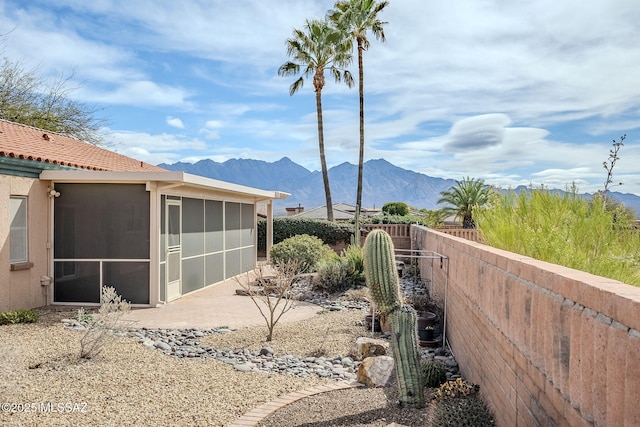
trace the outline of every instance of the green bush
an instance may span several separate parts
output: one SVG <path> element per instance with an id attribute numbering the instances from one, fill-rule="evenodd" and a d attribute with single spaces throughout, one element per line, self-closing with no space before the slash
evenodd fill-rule
<path id="1" fill-rule="evenodd" d="M 338 257 L 338 255 L 318 238 L 310 235 L 303 234 L 294 236 L 284 240 L 272 247 L 270 252 L 271 262 L 274 264 L 294 263 L 298 265 L 298 273 L 316 272 L 318 263 L 324 260 Z"/>
<path id="2" fill-rule="evenodd" d="M 39 314 L 32 310 L 27 310 L 23 309 L 21 310 L 13 311 L 9 311 L 0 313 L 0 325 L 8 324 L 25 323 L 33 323 L 37 322 L 39 318 Z"/>
<path id="3" fill-rule="evenodd" d="M 354 232 L 354 228 L 353 224 L 340 222 L 302 218 L 277 217 L 273 219 L 273 243 L 277 244 L 293 236 L 305 234 L 317 237 L 326 244 L 331 245 L 341 241 L 349 242 Z M 258 250 L 266 250 L 266 220 L 258 220 L 257 229 Z"/>
<path id="4" fill-rule="evenodd" d="M 433 221 L 430 215 L 425 214 L 423 215 L 389 215 L 383 213 L 362 220 L 362 223 L 381 224 L 417 224 L 431 227 L 437 225 L 437 222 Z"/>
<path id="5" fill-rule="evenodd" d="M 359 245 L 351 244 L 343 251 L 342 255 L 346 260 L 351 270 L 351 287 L 360 287 L 365 286 L 364 261 L 364 251 L 363 247 Z"/>
<path id="6" fill-rule="evenodd" d="M 314 284 L 314 289 L 330 293 L 334 293 L 341 292 L 350 288 L 356 288 L 364 286 L 365 282 L 363 258 L 364 257 L 363 248 L 357 245 L 349 245 L 342 253 L 339 258 L 332 258 L 326 259 L 318 264 L 317 268 L 318 274 L 318 279 Z"/>
<path id="7" fill-rule="evenodd" d="M 353 274 L 351 267 L 346 259 L 342 257 L 335 259 L 328 259 L 318 263 L 317 269 L 318 273 L 318 280 L 314 282 L 314 289 L 331 293 L 335 293 L 343 291 L 351 287 L 351 281 Z"/>
<path id="8" fill-rule="evenodd" d="M 581 197 L 575 189 L 560 194 L 541 189 L 516 194 L 512 191 L 502 194 L 495 194 L 488 205 L 474 211 L 474 219 L 488 245 L 523 255 L 621 281 L 631 285 L 640 286 L 640 233 L 632 227 L 629 215 L 622 206 L 607 209 L 600 197 L 591 202 Z"/>
<path id="9" fill-rule="evenodd" d="M 405 216 L 409 214 L 409 207 L 406 203 L 402 202 L 389 202 L 384 204 L 381 211 L 389 215 L 394 215 Z"/>

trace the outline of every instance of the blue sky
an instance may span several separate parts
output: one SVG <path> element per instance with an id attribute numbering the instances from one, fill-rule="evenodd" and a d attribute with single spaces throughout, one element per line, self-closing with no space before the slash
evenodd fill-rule
<path id="1" fill-rule="evenodd" d="M 501 0 L 453 1 L 391 0 L 384 12 L 386 44 L 371 38 L 371 47 L 365 54 L 366 159 L 383 158 L 400 167 L 438 177 L 460 179 L 468 175 L 503 187 L 532 184 L 563 188 L 575 182 L 582 191 L 600 190 L 607 175 L 601 164 L 607 159 L 612 140 L 628 134 L 613 176 L 625 184 L 613 190 L 640 194 L 640 8 L 635 0 L 556 1 L 534 0 L 527 2 Z M 287 89 L 294 79 L 278 77 L 277 68 L 287 60 L 285 40 L 309 18 L 322 18 L 334 2 L 321 0 L 164 1 L 0 0 L 0 33 L 4 33 L 3 55 L 50 79 L 72 76 L 73 98 L 101 109 L 100 115 L 109 121 L 105 132 L 113 150 L 151 163 L 248 158 L 273 162 L 285 156 L 311 170 L 319 170 L 314 93 L 310 82 L 291 98 Z M 335 84 L 328 76 L 323 98 L 328 166 L 358 161 L 358 89 Z"/>

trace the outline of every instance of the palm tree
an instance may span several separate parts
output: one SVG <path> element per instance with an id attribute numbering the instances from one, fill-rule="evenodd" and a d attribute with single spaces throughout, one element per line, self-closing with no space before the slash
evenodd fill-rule
<path id="1" fill-rule="evenodd" d="M 328 14 L 329 19 L 356 41 L 358 52 L 359 92 L 360 135 L 357 191 L 356 206 L 361 207 L 362 199 L 363 168 L 364 158 L 364 91 L 363 52 L 368 49 L 370 43 L 367 37 L 367 33 L 370 29 L 378 40 L 385 41 L 383 26 L 388 23 L 378 20 L 378 14 L 388 5 L 388 1 L 364 0 L 339 0 Z"/>
<path id="2" fill-rule="evenodd" d="M 490 191 L 490 187 L 484 184 L 483 179 L 471 179 L 468 177 L 460 181 L 456 181 L 456 185 L 447 190 L 440 193 L 441 196 L 437 203 L 447 203 L 452 206 L 443 207 L 442 211 L 448 215 L 454 214 L 463 218 L 463 228 L 468 229 L 475 228 L 475 223 L 472 216 L 473 210 L 476 206 L 481 206 L 488 202 Z"/>
<path id="3" fill-rule="evenodd" d="M 344 33 L 329 25 L 328 21 L 316 20 L 307 20 L 304 30 L 294 29 L 292 38 L 286 40 L 288 56 L 292 57 L 293 61 L 288 61 L 278 69 L 278 75 L 285 77 L 302 74 L 290 87 L 289 93 L 292 95 L 302 88 L 304 83 L 304 77 L 313 77 L 313 83 L 316 96 L 317 119 L 318 125 L 318 139 L 322 172 L 325 191 L 327 211 L 327 219 L 333 222 L 333 210 L 325 155 L 321 93 L 325 83 L 324 70 L 329 70 L 337 83 L 343 80 L 350 88 L 353 84 L 353 79 L 349 71 L 342 69 L 351 63 L 351 40 L 344 35 Z"/>

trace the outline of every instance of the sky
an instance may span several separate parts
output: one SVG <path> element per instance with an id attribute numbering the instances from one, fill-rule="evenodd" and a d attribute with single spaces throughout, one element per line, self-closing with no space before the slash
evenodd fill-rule
<path id="1" fill-rule="evenodd" d="M 395 165 L 435 177 L 458 179 L 471 176 L 496 186 L 541 185 L 563 189 L 575 183 L 580 191 L 602 190 L 607 173 L 603 167 L 613 143 L 627 134 L 614 169 L 614 191 L 640 195 L 640 13 L 636 0 L 572 0 L 453 0 L 447 1 L 391 0 L 380 15 L 387 40 L 383 43 L 369 33 L 370 47 L 364 54 L 365 120 L 365 160 L 383 158 Z M 110 149 L 152 164 L 245 158 L 273 162 L 286 157 L 312 171 L 320 169 L 315 99 L 311 80 L 292 97 L 288 91 L 295 78 L 277 76 L 278 67 L 288 61 L 285 42 L 308 19 L 323 19 L 334 0 L 137 0 L 133 1 L 97 0 L 0 0 L 1 54 L 52 81 L 67 77 L 72 99 L 98 109 L 97 114 L 107 122 L 103 131 Z M 358 88 L 335 83 L 328 73 L 322 95 L 327 166 L 358 162 L 359 127 Z M 356 51 L 350 70 L 357 80 Z"/>

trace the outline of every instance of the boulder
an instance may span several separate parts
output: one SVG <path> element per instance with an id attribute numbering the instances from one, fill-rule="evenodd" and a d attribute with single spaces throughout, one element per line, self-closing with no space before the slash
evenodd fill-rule
<path id="1" fill-rule="evenodd" d="M 359 337 L 356 341 L 351 353 L 355 360 L 362 360 L 368 357 L 388 355 L 389 342 L 384 340 L 366 337 Z"/>
<path id="2" fill-rule="evenodd" d="M 377 356 L 365 358 L 360 365 L 357 372 L 357 381 L 368 387 L 384 387 L 391 384 L 395 381 L 394 376 L 394 359 L 389 356 Z"/>

